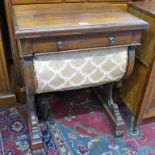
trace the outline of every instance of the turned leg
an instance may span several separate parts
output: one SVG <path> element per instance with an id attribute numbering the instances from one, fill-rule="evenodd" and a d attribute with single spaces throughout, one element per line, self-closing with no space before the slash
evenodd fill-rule
<path id="1" fill-rule="evenodd" d="M 38 118 L 36 112 L 35 104 L 35 100 L 34 93 L 35 93 L 34 80 L 33 70 L 32 57 L 28 57 L 23 60 L 24 62 L 24 76 L 25 80 L 26 94 L 28 110 L 28 122 L 31 136 L 31 140 L 32 148 L 33 155 L 44 155 L 45 153 L 45 151 L 43 145 L 41 134 Z"/>
<path id="2" fill-rule="evenodd" d="M 94 92 L 97 97 L 102 104 L 106 113 L 108 117 L 112 123 L 113 127 L 113 131 L 116 137 L 117 136 L 122 136 L 124 134 L 125 124 L 120 113 L 118 106 L 115 102 L 114 100 L 115 94 L 114 95 L 115 91 L 115 88 L 114 90 L 115 83 L 111 83 L 111 84 L 104 85 L 103 87 L 97 88 L 94 89 Z"/>

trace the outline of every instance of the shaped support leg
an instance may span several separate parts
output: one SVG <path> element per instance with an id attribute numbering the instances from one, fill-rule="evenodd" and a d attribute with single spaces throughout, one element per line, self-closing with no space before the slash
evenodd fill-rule
<path id="1" fill-rule="evenodd" d="M 25 80 L 26 94 L 28 110 L 28 120 L 29 126 L 31 137 L 32 149 L 33 155 L 44 155 L 45 153 L 45 151 L 43 145 L 41 134 L 38 118 L 36 113 L 35 102 L 34 92 L 35 92 L 34 82 L 33 67 L 32 61 L 32 57 L 26 57 L 28 58 L 24 58 L 24 76 Z"/>
<path id="2" fill-rule="evenodd" d="M 113 127 L 113 131 L 116 137 L 117 136 L 122 136 L 124 134 L 125 124 L 119 111 L 118 105 L 115 103 L 114 98 L 115 96 L 114 91 L 114 87 L 115 83 L 112 83 L 110 84 L 105 85 L 101 88 L 97 88 L 93 89 L 93 91 L 95 94 L 95 95 L 99 100 L 101 102 L 108 117 L 112 123 Z"/>

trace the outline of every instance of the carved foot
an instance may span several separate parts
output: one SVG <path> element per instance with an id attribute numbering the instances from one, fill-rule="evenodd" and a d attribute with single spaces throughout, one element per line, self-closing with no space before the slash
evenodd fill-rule
<path id="1" fill-rule="evenodd" d="M 109 108 L 114 117 L 114 122 L 113 123 L 115 136 L 118 137 L 123 136 L 123 135 L 125 131 L 124 132 L 125 126 L 125 122 L 123 120 L 121 115 L 117 104 L 113 102 L 113 99 L 110 104 L 112 105 L 110 106 L 109 107 Z"/>
<path id="2" fill-rule="evenodd" d="M 111 84 L 105 85 L 102 87 L 93 89 L 94 93 L 99 101 L 101 102 L 108 117 L 112 123 L 114 135 L 117 136 L 123 136 L 125 127 L 125 122 L 123 120 L 119 110 L 118 106 L 114 101 L 114 85 L 113 83 Z"/>
<path id="3" fill-rule="evenodd" d="M 33 101 L 34 101 L 33 99 L 29 98 L 28 103 L 28 113 L 29 119 L 28 119 L 31 138 L 31 145 L 33 154 L 40 155 L 44 155 L 45 153 L 44 147 L 43 143 L 42 138 L 40 127 L 40 126 L 36 112 L 35 106 Z"/>
<path id="4" fill-rule="evenodd" d="M 29 120 L 29 125 L 31 136 L 31 143 L 32 151 L 34 155 L 43 155 L 47 154 L 45 152 L 43 143 L 39 124 L 37 117 L 33 114 L 32 116 L 31 114 L 31 120 Z"/>

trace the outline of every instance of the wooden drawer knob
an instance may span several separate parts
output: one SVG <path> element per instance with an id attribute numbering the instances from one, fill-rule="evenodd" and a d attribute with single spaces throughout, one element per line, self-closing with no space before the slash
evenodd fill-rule
<path id="1" fill-rule="evenodd" d="M 61 49 L 64 47 L 64 42 L 62 41 L 58 41 L 57 44 L 58 48 Z"/>
<path id="2" fill-rule="evenodd" d="M 115 37 L 109 37 L 109 44 L 112 45 L 115 43 Z"/>

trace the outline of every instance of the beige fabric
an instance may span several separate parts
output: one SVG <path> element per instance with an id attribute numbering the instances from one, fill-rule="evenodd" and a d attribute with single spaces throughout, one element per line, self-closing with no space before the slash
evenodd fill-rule
<path id="1" fill-rule="evenodd" d="M 59 91 L 73 89 L 81 88 L 91 86 L 93 86 L 120 80 L 124 75 L 126 71 L 128 60 L 128 58 L 127 47 L 120 47 L 118 48 L 104 49 L 84 51 L 77 52 L 63 53 L 56 53 L 45 55 L 34 56 L 34 60 L 33 61 L 35 74 L 37 83 L 36 86 L 36 93 L 50 92 L 55 91 Z"/>

